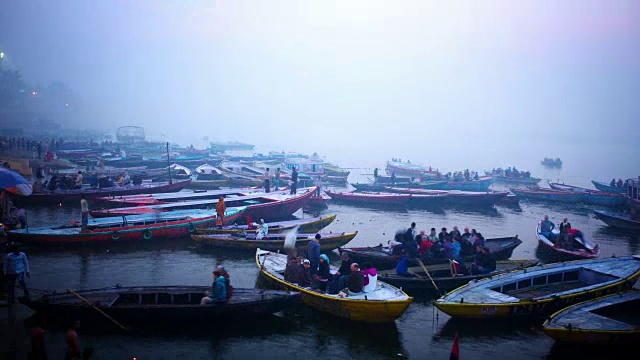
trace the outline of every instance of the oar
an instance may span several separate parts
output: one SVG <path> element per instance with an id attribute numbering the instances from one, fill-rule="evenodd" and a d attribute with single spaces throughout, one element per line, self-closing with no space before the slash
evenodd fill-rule
<path id="1" fill-rule="evenodd" d="M 435 289 L 441 294 L 443 294 L 442 293 L 437 286 L 434 281 L 432 277 L 428 271 L 422 260 L 422 259 L 417 258 L 416 260 L 425 272 L 426 273 Z"/>
<path id="2" fill-rule="evenodd" d="M 119 327 L 124 330 L 129 330 L 128 328 L 118 322 L 93 304 L 85 298 L 78 294 L 72 290 L 67 289 L 67 292 L 75 296 L 87 304 L 100 313 L 112 322 Z"/>

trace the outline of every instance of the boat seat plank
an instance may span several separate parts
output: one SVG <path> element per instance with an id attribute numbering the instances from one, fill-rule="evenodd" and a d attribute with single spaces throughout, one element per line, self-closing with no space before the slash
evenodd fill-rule
<path id="1" fill-rule="evenodd" d="M 572 328 L 583 329 L 594 329 L 614 331 L 625 331 L 632 330 L 636 328 L 634 325 L 610 318 L 593 313 L 584 309 L 580 309 L 567 314 L 562 317 L 562 323 L 564 326 L 571 324 Z"/>
<path id="2" fill-rule="evenodd" d="M 558 283 L 554 283 L 541 286 L 538 286 L 522 289 L 513 290 L 508 292 L 509 295 L 521 299 L 538 298 L 547 296 L 553 294 L 560 293 L 571 290 L 588 286 L 588 284 L 578 280 L 574 281 L 567 281 Z"/>

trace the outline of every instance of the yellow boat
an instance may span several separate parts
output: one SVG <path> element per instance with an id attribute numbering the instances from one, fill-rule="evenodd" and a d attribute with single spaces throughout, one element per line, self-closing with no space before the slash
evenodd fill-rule
<path id="1" fill-rule="evenodd" d="M 256 249 L 256 262 L 263 275 L 283 289 L 298 291 L 302 294 L 303 302 L 319 310 L 335 316 L 362 322 L 377 323 L 392 322 L 403 314 L 414 299 L 401 290 L 383 282 L 378 281 L 375 290 L 342 297 L 335 295 L 327 294 L 312 290 L 284 280 L 284 272 L 287 262 L 287 255 Z M 333 273 L 336 268 L 332 268 Z"/>
<path id="2" fill-rule="evenodd" d="M 268 231 L 270 234 L 283 233 L 292 229 L 298 226 L 298 233 L 314 233 L 321 230 L 333 222 L 337 215 L 335 214 L 326 216 L 309 218 L 267 223 L 268 227 Z M 247 225 L 232 225 L 219 228 L 200 228 L 196 229 L 196 234 L 238 234 L 250 232 L 255 233 L 256 229 L 249 229 Z"/>
<path id="3" fill-rule="evenodd" d="M 467 318 L 502 318 L 514 316 L 539 315 L 548 315 L 573 304 L 630 289 L 640 275 L 640 255 L 583 260 L 541 265 L 531 268 L 519 270 L 475 281 L 463 286 L 436 300 L 435 306 L 442 311 L 454 317 Z"/>
<path id="4" fill-rule="evenodd" d="M 635 289 L 627 292 L 612 295 L 576 304 L 553 314 L 543 325 L 543 331 L 558 342 L 579 344 L 606 345 L 637 344 L 640 339 L 640 290 Z"/>

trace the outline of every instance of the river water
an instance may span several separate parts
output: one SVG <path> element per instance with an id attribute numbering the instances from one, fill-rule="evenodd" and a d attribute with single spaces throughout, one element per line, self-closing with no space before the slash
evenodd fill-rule
<path id="1" fill-rule="evenodd" d="M 473 322 L 455 321 L 431 306 L 432 297 L 415 299 L 406 313 L 394 323 L 377 326 L 356 324 L 319 313 L 304 307 L 260 319 L 208 324 L 195 324 L 193 329 L 182 328 L 163 333 L 121 334 L 109 332 L 80 332 L 82 345 L 95 348 L 94 359 L 190 359 L 309 358 L 313 357 L 371 359 L 405 358 L 418 359 L 448 359 L 455 333 L 459 333 L 461 358 L 488 359 L 517 358 L 523 359 L 564 358 L 568 349 L 557 345 L 540 330 L 539 323 L 491 322 Z M 26 249 L 32 268 L 32 276 L 28 286 L 38 289 L 88 289 L 117 285 L 208 285 L 211 281 L 211 270 L 220 263 L 229 271 L 234 287 L 255 287 L 258 272 L 253 253 L 200 249 L 187 238 L 155 243 L 63 249 Z M 337 220 L 324 230 L 336 232 L 359 230 L 359 235 L 347 246 L 366 246 L 386 242 L 396 230 L 407 228 L 412 221 L 416 221 L 418 230 L 454 226 L 475 228 L 487 238 L 518 235 L 523 242 L 514 252 L 512 259 L 537 259 L 536 223 L 547 213 L 556 224 L 565 216 L 590 239 L 601 247 L 601 256 L 640 254 L 640 234 L 612 230 L 593 216 L 591 208 L 580 205 L 551 205 L 521 201 L 519 206 L 500 206 L 484 210 L 386 210 L 331 204 L 324 214 L 337 213 Z M 52 225 L 80 219 L 79 209 L 68 207 L 55 207 L 46 209 L 27 209 L 30 226 Z M 47 346 L 51 356 L 64 353 L 65 343 L 63 333 L 53 329 L 48 333 Z M 354 175 L 352 181 L 362 181 L 372 169 L 365 169 Z M 593 349 L 582 353 L 576 349 L 569 349 L 572 356 L 593 355 Z M 331 254 L 332 262 L 338 264 L 336 254 Z M 311 216 L 298 211 L 297 217 Z"/>

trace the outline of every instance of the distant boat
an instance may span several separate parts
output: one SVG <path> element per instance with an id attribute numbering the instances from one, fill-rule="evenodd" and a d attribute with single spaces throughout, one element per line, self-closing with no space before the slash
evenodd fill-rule
<path id="1" fill-rule="evenodd" d="M 234 141 L 232 142 L 230 141 L 225 143 L 223 142 L 210 142 L 210 150 L 214 152 L 223 152 L 227 150 L 253 150 L 255 147 L 255 145 Z"/>
<path id="2" fill-rule="evenodd" d="M 615 193 L 619 193 L 623 194 L 627 191 L 625 186 L 620 187 L 616 186 L 612 186 L 609 184 L 603 182 L 599 182 L 594 180 L 592 180 L 592 182 L 595 188 L 601 191 Z"/>
<path id="3" fill-rule="evenodd" d="M 548 167 L 553 167 L 558 168 L 562 167 L 562 161 L 558 158 L 553 159 L 545 157 L 541 162 L 542 165 Z"/>
<path id="4" fill-rule="evenodd" d="M 640 221 L 633 220 L 630 214 L 626 213 L 616 213 L 607 211 L 593 210 L 597 218 L 604 222 L 609 226 L 617 228 L 633 230 L 640 230 Z"/>

